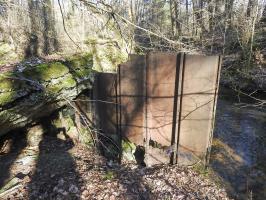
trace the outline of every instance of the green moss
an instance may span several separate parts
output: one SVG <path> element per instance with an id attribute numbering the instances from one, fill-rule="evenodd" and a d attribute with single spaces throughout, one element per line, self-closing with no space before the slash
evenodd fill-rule
<path id="1" fill-rule="evenodd" d="M 2 43 L 4 44 L 0 44 L 0 56 L 2 57 L 3 56 L 12 50 L 12 48 L 10 47 L 11 46 L 6 43 Z"/>
<path id="2" fill-rule="evenodd" d="M 135 151 L 136 147 L 135 144 L 128 141 L 122 140 L 122 147 L 123 151 L 128 152 L 130 152 Z"/>
<path id="3" fill-rule="evenodd" d="M 52 85 L 48 85 L 47 88 L 46 88 L 48 92 L 56 93 L 63 89 L 71 88 L 76 86 L 76 82 L 72 76 L 73 75 L 68 75 L 58 83 Z"/>
<path id="4" fill-rule="evenodd" d="M 92 69 L 81 69 L 79 70 L 74 70 L 73 73 L 72 73 L 75 78 L 81 78 L 86 77 L 92 73 Z"/>
<path id="5" fill-rule="evenodd" d="M 116 66 L 121 63 L 126 61 L 127 60 L 127 56 L 122 54 L 122 53 L 115 48 L 113 47 L 115 46 L 108 45 L 106 48 L 106 56 L 107 60 L 115 66 Z"/>
<path id="6" fill-rule="evenodd" d="M 71 68 L 76 69 L 88 68 L 92 68 L 93 63 L 92 54 L 88 53 L 87 54 L 81 55 L 74 55 L 71 57 L 67 59 L 67 63 L 69 64 Z"/>
<path id="7" fill-rule="evenodd" d="M 205 164 L 199 163 L 197 163 L 197 164 L 193 166 L 193 170 L 200 174 L 204 176 L 208 176 L 209 171 L 208 170 L 204 165 Z"/>
<path id="8" fill-rule="evenodd" d="M 67 59 L 67 64 L 70 68 L 71 69 L 71 73 L 76 77 L 78 77 L 80 78 L 88 76 L 92 71 L 93 61 L 92 56 L 93 55 L 88 53 L 88 54 L 83 55 L 79 55 L 73 56 Z"/>
<path id="9" fill-rule="evenodd" d="M 122 39 L 119 34 L 113 33 L 111 33 L 115 35 L 114 36 L 110 35 L 106 36 L 102 36 L 98 35 L 97 37 L 89 38 L 87 41 L 87 43 L 90 47 L 93 54 L 93 69 L 97 71 L 107 71 L 111 72 L 116 70 L 118 64 L 125 62 L 127 59 L 128 55 L 125 49 L 126 48 Z"/>
<path id="10" fill-rule="evenodd" d="M 136 150 L 136 146 L 135 144 L 128 141 L 122 140 L 122 148 L 123 158 L 125 158 L 127 160 L 134 160 L 135 158 L 134 154 Z"/>
<path id="11" fill-rule="evenodd" d="M 1 78 L 0 76 L 0 92 L 3 91 L 1 92 L 6 91 L 11 91 L 13 88 L 14 82 L 15 81 L 7 78 Z"/>
<path id="12" fill-rule="evenodd" d="M 32 69 L 25 70 L 23 74 L 28 78 L 40 81 L 48 81 L 62 76 L 68 73 L 69 71 L 69 70 L 66 66 L 59 62 L 54 62 L 56 63 L 48 64 L 41 64 Z"/>
<path id="13" fill-rule="evenodd" d="M 17 79 L 16 73 L 10 72 L 5 72 L 7 73 L 2 73 L 0 76 L 0 92 L 8 92 L 21 89 L 24 87 L 25 87 L 25 82 L 26 81 Z"/>
<path id="14" fill-rule="evenodd" d="M 91 134 L 91 130 L 87 129 L 89 128 L 84 127 L 82 129 L 81 127 L 79 138 L 80 136 L 81 143 L 86 144 L 84 145 L 91 146 L 93 144 L 93 140 L 91 136 L 92 132 Z"/>
<path id="15" fill-rule="evenodd" d="M 38 82 L 42 83 L 43 81 L 48 82 L 48 85 L 45 85 L 46 89 L 45 94 L 42 94 L 42 96 L 37 96 L 36 99 L 45 97 L 47 91 L 49 95 L 51 94 L 55 94 L 59 92 L 65 88 L 74 88 L 77 84 L 75 78 L 80 77 L 88 76 L 92 71 L 92 56 L 90 55 L 78 56 L 73 59 L 73 63 L 75 63 L 75 68 L 74 72 L 69 73 L 69 68 L 65 65 L 59 62 L 48 64 L 41 64 L 34 67 L 34 68 L 30 67 L 25 70 L 22 73 L 18 72 L 11 72 L 3 73 L 0 77 L 0 105 L 3 105 L 14 100 L 18 97 L 18 91 L 23 91 L 31 87 L 27 81 L 23 80 L 19 80 L 20 76 L 24 77 L 30 80 L 35 80 Z M 50 81 L 53 79 L 59 78 L 60 76 L 63 79 L 58 82 Z M 35 102 L 35 99 L 30 99 L 34 102 Z"/>
<path id="16" fill-rule="evenodd" d="M 66 120 L 68 128 L 69 127 L 74 127 L 75 126 L 74 122 L 71 117 L 67 117 Z"/>
<path id="17" fill-rule="evenodd" d="M 21 60 L 21 56 L 17 53 L 15 47 L 11 45 L 6 43 L 0 42 L 0 65 L 9 64 L 7 63 L 13 62 L 19 60 Z"/>
<path id="18" fill-rule="evenodd" d="M 107 171 L 105 175 L 104 174 L 104 179 L 107 180 L 112 180 L 113 179 L 115 174 L 114 173 L 113 171 Z"/>
<path id="19" fill-rule="evenodd" d="M 94 69 L 98 71 L 115 71 L 116 67 L 117 69 L 118 64 L 125 62 L 127 59 L 127 54 L 123 52 L 119 49 L 113 44 L 107 44 L 109 45 L 99 46 L 101 45 L 95 46 L 93 47 L 94 57 Z"/>
<path id="20" fill-rule="evenodd" d="M 9 92 L 6 92 L 0 93 L 0 106 L 2 106 L 14 100 L 15 100 L 17 92 L 13 91 Z"/>
<path id="21" fill-rule="evenodd" d="M 69 68 L 65 65 L 59 62 L 50 63 L 46 64 L 42 64 L 32 67 L 26 68 L 22 73 L 18 72 L 12 72 L 2 73 L 0 77 L 0 105 L 4 105 L 15 100 L 19 96 L 19 92 L 22 91 L 28 90 L 33 87 L 29 83 L 28 81 L 23 80 L 19 80 L 20 77 L 24 77 L 30 80 L 35 80 L 41 83 L 44 81 L 49 83 L 43 85 L 47 88 L 45 88 L 45 92 L 41 94 L 37 94 L 36 98 L 31 97 L 31 102 L 36 103 L 37 99 L 42 98 L 40 99 L 46 98 L 47 95 L 55 94 L 59 92 L 65 88 L 72 88 L 78 85 L 77 84 L 75 78 L 78 77 L 82 77 L 90 75 L 92 71 L 92 54 L 88 54 L 83 56 L 77 56 L 69 63 L 73 63 L 74 69 L 69 74 Z M 58 79 L 54 82 L 53 79 Z"/>
<path id="22" fill-rule="evenodd" d="M 87 39 L 86 43 L 92 45 L 98 44 L 97 43 L 97 38 L 93 37 L 91 38 L 87 38 Z"/>
<path id="23" fill-rule="evenodd" d="M 76 84 L 76 82 L 73 76 L 69 74 L 69 76 L 65 76 L 67 77 L 63 80 L 65 82 L 66 86 L 71 87 L 75 86 Z"/>

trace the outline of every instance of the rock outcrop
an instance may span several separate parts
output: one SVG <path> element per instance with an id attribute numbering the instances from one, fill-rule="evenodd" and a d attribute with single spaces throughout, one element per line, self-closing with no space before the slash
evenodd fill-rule
<path id="1" fill-rule="evenodd" d="M 91 89 L 94 77 L 92 67 L 92 55 L 86 55 L 84 56 L 77 56 L 64 61 L 57 61 L 29 66 L 16 67 L 11 71 L 0 73 L 0 136 L 8 132 L 13 129 L 23 127 L 28 124 L 36 121 L 41 118 L 49 115 L 56 110 L 67 104 L 85 89 Z"/>

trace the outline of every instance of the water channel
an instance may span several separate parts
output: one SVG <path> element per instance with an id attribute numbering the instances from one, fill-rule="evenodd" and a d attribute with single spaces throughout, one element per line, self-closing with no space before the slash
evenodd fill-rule
<path id="1" fill-rule="evenodd" d="M 217 107 L 216 117 L 216 121 L 213 144 L 210 163 L 213 174 L 227 190 L 231 196 L 236 199 L 257 199 L 266 200 L 266 109 L 264 108 L 252 106 L 252 103 L 246 98 L 241 97 L 240 102 L 235 92 L 222 88 L 220 91 Z M 265 95 L 261 95 L 260 97 L 265 99 Z M 251 103 L 251 107 L 246 105 Z"/>

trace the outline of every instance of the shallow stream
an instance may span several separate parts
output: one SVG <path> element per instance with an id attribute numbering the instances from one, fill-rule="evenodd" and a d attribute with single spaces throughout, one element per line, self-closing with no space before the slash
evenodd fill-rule
<path id="1" fill-rule="evenodd" d="M 221 89 L 217 106 L 215 130 L 210 164 L 214 174 L 221 184 L 225 186 L 233 198 L 238 199 L 257 199 L 266 200 L 266 109 L 252 106 L 245 107 L 245 103 L 251 103 L 248 99 L 240 98 L 241 104 L 239 102 L 235 92 L 224 89 Z M 262 96 L 261 98 L 266 98 Z"/>

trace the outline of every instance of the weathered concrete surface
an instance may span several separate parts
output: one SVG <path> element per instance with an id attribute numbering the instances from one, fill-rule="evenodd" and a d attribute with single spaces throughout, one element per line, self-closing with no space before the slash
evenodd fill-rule
<path id="1" fill-rule="evenodd" d="M 69 100 L 72 100 L 85 89 L 91 88 L 94 75 L 92 72 L 92 55 L 88 55 L 84 56 L 74 57 L 64 62 L 54 62 L 46 64 L 41 64 L 34 66 L 29 66 L 22 70 L 17 70 L 15 69 L 11 72 L 0 73 L 0 136 L 8 132 L 13 129 L 22 127 L 39 119 L 50 114 L 57 109 L 67 104 Z"/>

